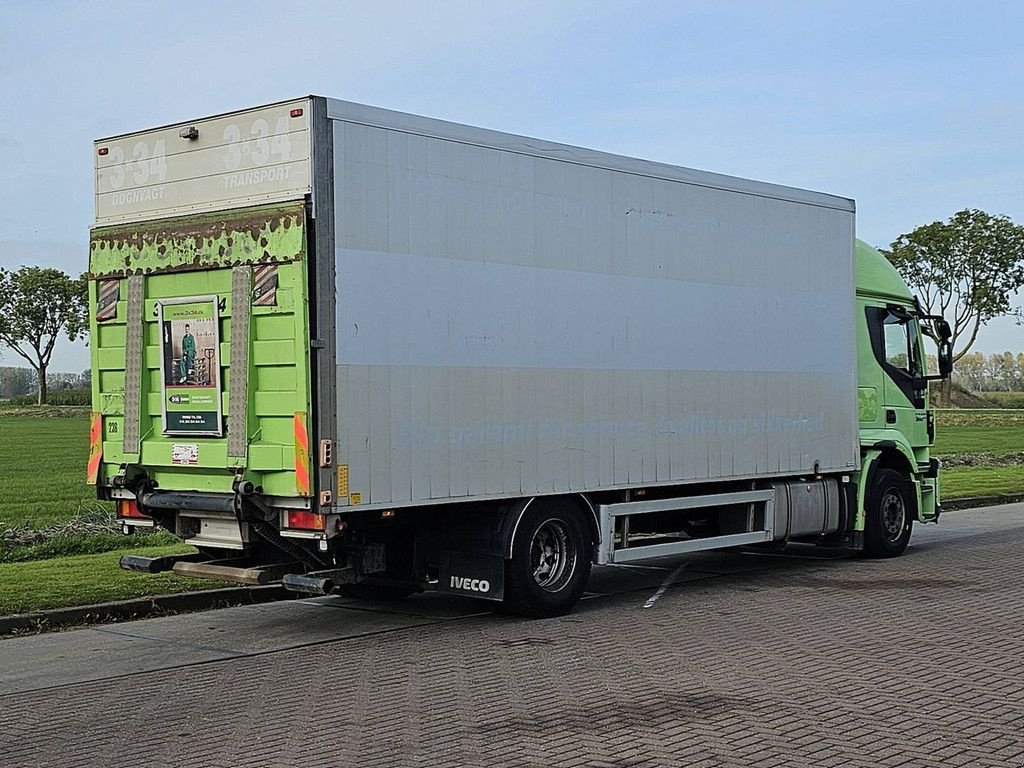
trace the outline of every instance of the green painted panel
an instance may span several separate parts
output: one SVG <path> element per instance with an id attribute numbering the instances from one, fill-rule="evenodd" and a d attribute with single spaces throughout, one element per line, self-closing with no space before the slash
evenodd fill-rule
<path id="1" fill-rule="evenodd" d="M 293 363 L 295 359 L 295 345 L 293 340 L 278 340 L 274 341 L 253 341 L 253 361 L 258 366 L 262 360 L 268 361 L 275 365 Z"/>
<path id="2" fill-rule="evenodd" d="M 100 371 L 121 370 L 123 373 L 125 361 L 125 352 L 123 344 L 119 346 L 103 348 L 99 348 L 93 357 L 95 369 Z"/>
<path id="3" fill-rule="evenodd" d="M 237 252 L 225 266 L 205 251 L 187 265 L 179 261 L 183 250 L 191 246 L 183 240 L 169 258 L 151 250 L 161 242 L 154 232 L 180 231 L 186 226 L 179 220 L 96 230 L 93 239 L 93 271 L 112 268 L 109 245 L 128 258 L 123 268 L 146 274 L 142 312 L 144 345 L 139 428 L 142 436 L 142 456 L 122 456 L 119 437 L 105 432 L 104 455 L 99 482 L 109 482 L 123 461 L 134 461 L 164 489 L 231 492 L 236 460 L 227 458 L 227 438 L 164 437 L 160 380 L 161 334 L 156 308 L 160 299 L 217 295 L 220 303 L 221 396 L 228 430 L 237 429 L 228 410 L 228 391 L 234 376 L 246 376 L 249 382 L 246 423 L 241 426 L 251 443 L 244 475 L 272 495 L 295 496 L 293 413 L 310 411 L 308 357 L 309 341 L 306 294 L 307 284 L 301 226 L 287 226 L 287 237 L 269 224 L 280 237 L 267 243 L 291 242 L 295 250 L 267 248 L 277 266 L 278 283 L 274 305 L 244 308 L 251 313 L 248 370 L 234 370 L 230 348 L 232 269 Z M 123 433 L 125 347 L 127 304 L 116 321 L 103 325 L 91 318 L 91 352 L 97 376 L 93 377 L 93 403 L 105 416 L 105 429 L 117 419 L 115 429 Z M 174 465 L 170 459 L 174 442 L 199 445 L 199 465 Z M 220 214 L 226 231 L 237 232 L 240 225 L 226 220 L 249 221 L 255 211 L 267 212 L 278 208 L 267 206 L 254 210 Z M 95 309 L 97 297 L 96 280 L 90 280 L 90 306 Z M 247 259 L 247 263 L 261 263 L 262 253 Z M 126 231 L 139 230 L 134 240 Z"/>
<path id="4" fill-rule="evenodd" d="M 878 416 L 878 402 L 877 389 L 873 387 L 858 387 L 858 405 L 859 421 L 864 422 L 873 422 L 877 420 Z"/>
<path id="5" fill-rule="evenodd" d="M 249 467 L 255 471 L 274 471 L 285 465 L 285 446 L 261 443 L 253 443 L 249 449 Z M 292 452 L 292 446 L 287 446 L 288 450 Z"/>
<path id="6" fill-rule="evenodd" d="M 105 392 L 100 394 L 98 402 L 98 408 L 99 412 L 105 415 L 124 415 L 124 396 L 122 392 Z"/>
<path id="7" fill-rule="evenodd" d="M 259 366 L 255 368 L 256 391 L 276 390 L 281 391 L 294 391 L 296 387 L 295 368 L 290 366 Z"/>
<path id="8" fill-rule="evenodd" d="M 285 496 L 292 496 L 296 495 L 295 484 L 295 475 L 294 471 L 279 471 L 275 472 L 267 472 L 262 474 L 262 485 L 265 493 L 270 495 Z"/>
<path id="9" fill-rule="evenodd" d="M 126 342 L 126 325 L 123 323 L 110 321 L 98 325 L 98 343 L 100 348 L 111 347 L 124 347 Z"/>
<path id="10" fill-rule="evenodd" d="M 199 446 L 197 467 L 202 468 L 225 468 L 227 456 L 226 442 L 221 439 L 206 439 L 186 437 L 182 436 L 176 439 L 151 437 L 143 441 L 142 460 L 143 464 L 150 467 L 171 467 L 176 466 L 172 461 L 172 446 L 176 443 L 184 443 L 195 444 Z M 192 470 L 192 466 L 183 469 Z"/>
<path id="11" fill-rule="evenodd" d="M 122 461 L 122 441 L 112 439 L 103 441 L 103 462 L 118 464 Z"/>
<path id="12" fill-rule="evenodd" d="M 303 200 L 233 211 L 208 213 L 93 229 L 90 246 L 90 273 L 91 277 L 221 269 L 239 265 L 301 260 L 304 256 L 306 243 L 304 226 L 305 208 Z M 152 297 L 212 293 L 209 289 L 197 291 L 194 281 L 187 293 L 148 293 Z M 176 290 L 170 283 L 161 290 Z"/>
<path id="13" fill-rule="evenodd" d="M 281 340 L 291 340 L 294 336 L 294 318 L 288 313 L 281 313 L 272 315 L 255 316 L 253 324 L 256 339 L 260 341 Z"/>
<path id="14" fill-rule="evenodd" d="M 283 417 L 268 416 L 260 419 L 261 431 L 260 436 L 261 440 L 271 443 L 287 444 L 290 448 L 294 446 L 294 441 L 293 420 L 291 416 Z"/>
<path id="15" fill-rule="evenodd" d="M 227 468 L 216 470 L 191 467 L 187 468 L 177 467 L 160 468 L 146 466 L 148 474 L 155 479 L 161 490 L 193 491 L 223 493 L 231 493 L 231 485 L 233 477 L 233 471 Z"/>
<path id="16" fill-rule="evenodd" d="M 296 397 L 296 392 L 278 391 L 258 391 L 255 395 L 255 406 L 256 414 L 260 416 L 293 416 L 295 411 L 294 404 Z"/>
<path id="17" fill-rule="evenodd" d="M 119 417 L 121 415 L 111 415 L 104 419 L 104 434 L 105 440 L 119 441 L 123 432 L 123 418 Z"/>
<path id="18" fill-rule="evenodd" d="M 125 376 L 123 370 L 101 370 L 98 378 L 100 385 L 100 389 L 104 392 L 123 392 Z"/>

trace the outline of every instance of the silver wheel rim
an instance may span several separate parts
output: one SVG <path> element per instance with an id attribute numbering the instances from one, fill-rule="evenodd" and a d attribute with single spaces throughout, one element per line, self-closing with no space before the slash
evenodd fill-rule
<path id="1" fill-rule="evenodd" d="M 902 494 L 894 489 L 889 489 L 883 494 L 881 502 L 881 518 L 883 531 L 889 542 L 897 542 L 903 534 L 906 522 L 906 506 Z"/>
<path id="2" fill-rule="evenodd" d="M 558 592 L 566 586 L 576 569 L 577 552 L 574 540 L 566 524 L 559 519 L 551 518 L 541 523 L 534 532 L 530 547 L 530 565 L 534 580 L 539 587 L 548 592 Z"/>

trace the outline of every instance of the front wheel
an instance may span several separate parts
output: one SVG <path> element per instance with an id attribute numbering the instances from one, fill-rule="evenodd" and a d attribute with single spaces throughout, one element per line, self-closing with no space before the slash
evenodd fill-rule
<path id="1" fill-rule="evenodd" d="M 517 526 L 512 545 L 512 556 L 506 563 L 505 595 L 504 602 L 506 609 L 520 615 L 539 618 L 556 616 L 568 613 L 583 594 L 591 569 L 591 543 L 586 520 L 579 508 L 568 502 L 532 504 Z"/>
<path id="2" fill-rule="evenodd" d="M 867 497 L 864 546 L 864 554 L 869 557 L 882 558 L 899 556 L 905 551 L 911 536 L 915 505 L 913 484 L 900 473 L 891 469 L 881 469 L 877 472 Z"/>

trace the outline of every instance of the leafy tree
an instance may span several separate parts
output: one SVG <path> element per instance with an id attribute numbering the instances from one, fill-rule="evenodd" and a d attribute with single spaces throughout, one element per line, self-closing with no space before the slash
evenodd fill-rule
<path id="1" fill-rule="evenodd" d="M 1022 321 L 1021 308 L 1013 306 L 1011 296 L 1024 285 L 1024 227 L 1015 224 L 1007 216 L 989 214 L 976 209 L 966 209 L 955 213 L 947 222 L 937 221 L 917 228 L 910 233 L 899 236 L 884 253 L 912 288 L 919 293 L 922 305 L 929 314 L 942 314 L 951 324 L 955 362 L 959 361 L 972 346 L 981 327 L 996 316 L 1011 315 Z"/>
<path id="2" fill-rule="evenodd" d="M 979 352 L 968 352 L 962 356 L 958 362 L 954 371 L 954 375 L 964 387 L 972 391 L 978 391 L 982 389 L 985 382 L 985 368 L 986 364 L 984 356 Z"/>
<path id="3" fill-rule="evenodd" d="M 83 334 L 87 326 L 87 287 L 84 278 L 74 279 L 60 270 L 30 266 L 25 266 L 14 272 L 0 268 L 0 341 L 28 362 L 37 373 L 39 387 L 38 404 L 47 403 L 47 389 L 46 374 L 57 339 L 63 334 L 72 342 Z"/>

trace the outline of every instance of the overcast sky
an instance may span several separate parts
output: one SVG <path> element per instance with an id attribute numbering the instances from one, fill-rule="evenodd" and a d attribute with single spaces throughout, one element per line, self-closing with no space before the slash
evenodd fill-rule
<path id="1" fill-rule="evenodd" d="M 92 139 L 312 93 L 702 169 L 830 192 L 857 199 L 859 236 L 876 246 L 967 206 L 1024 220 L 1024 4 L 1000 2 L 514 2 L 213 2 L 82 3 L 0 0 L 0 266 L 43 265 L 84 272 L 92 213 Z M 980 351 L 1024 350 L 1024 328 L 998 320 L 978 338 Z M 63 344 L 55 355 L 54 370 L 83 370 L 89 362 L 83 345 Z M 0 361 L 18 363 L 10 351 Z"/>

